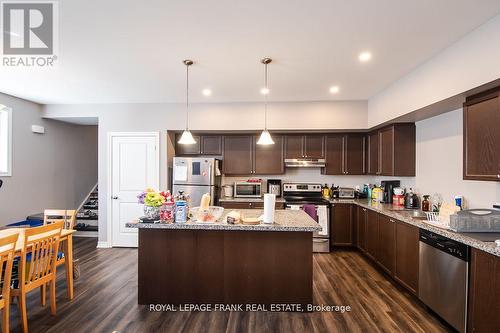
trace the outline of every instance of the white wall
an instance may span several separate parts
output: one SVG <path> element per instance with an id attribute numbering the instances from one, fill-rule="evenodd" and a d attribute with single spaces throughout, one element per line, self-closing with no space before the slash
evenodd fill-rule
<path id="1" fill-rule="evenodd" d="M 46 208 L 76 209 L 97 181 L 97 126 L 77 126 L 51 120 L 41 119 L 41 105 L 0 93 L 0 103 L 12 108 L 13 142 L 13 164 L 11 177 L 0 177 L 5 182 L 0 190 L 0 226 L 25 219 L 28 215 L 41 212 Z M 44 135 L 35 134 L 31 132 L 31 125 L 39 125 L 44 126 L 46 131 Z"/>
<path id="2" fill-rule="evenodd" d="M 371 127 L 451 97 L 500 78 L 500 15 L 498 15 L 426 62 L 369 100 L 368 126 Z"/>
<path id="3" fill-rule="evenodd" d="M 467 205 L 471 208 L 492 208 L 492 204 L 500 201 L 500 182 L 495 182 L 463 180 L 463 119 L 462 108 L 445 114 L 421 121 L 416 123 L 417 146 L 416 185 L 419 192 L 427 194 L 440 193 L 445 201 L 452 202 L 454 196 L 460 194 L 464 196 Z"/>
<path id="4" fill-rule="evenodd" d="M 160 141 L 160 188 L 167 188 L 167 173 L 166 130 L 182 130 L 185 126 L 185 119 L 184 106 L 180 104 L 100 104 L 98 105 L 44 105 L 43 110 L 43 116 L 47 118 L 76 117 L 98 117 L 99 123 L 98 145 L 99 149 L 98 158 L 99 208 L 99 242 L 105 242 L 107 238 L 107 228 L 106 224 L 107 214 L 106 202 L 110 194 L 107 191 L 107 177 L 108 157 L 107 136 L 109 132 L 128 132 L 151 131 L 161 132 Z M 344 101 L 342 102 L 311 102 L 271 103 L 268 110 L 268 128 L 273 129 L 284 129 L 288 130 L 301 129 L 365 129 L 367 125 L 367 101 Z M 238 103 L 210 104 L 193 104 L 190 113 L 190 129 L 195 130 L 257 130 L 263 128 L 263 103 Z"/>

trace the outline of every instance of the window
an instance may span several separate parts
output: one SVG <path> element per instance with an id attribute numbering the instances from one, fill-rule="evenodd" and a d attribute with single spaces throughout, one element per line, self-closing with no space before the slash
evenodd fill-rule
<path id="1" fill-rule="evenodd" d="M 0 176 L 11 176 L 12 156 L 12 113 L 11 109 L 4 106 L 0 104 Z"/>

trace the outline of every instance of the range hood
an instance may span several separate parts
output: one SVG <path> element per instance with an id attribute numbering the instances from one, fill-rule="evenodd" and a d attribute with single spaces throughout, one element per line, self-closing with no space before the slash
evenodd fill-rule
<path id="1" fill-rule="evenodd" d="M 302 158 L 298 159 L 285 159 L 285 165 L 286 167 L 307 168 L 318 168 L 325 167 L 326 163 L 325 159 L 305 158 Z"/>

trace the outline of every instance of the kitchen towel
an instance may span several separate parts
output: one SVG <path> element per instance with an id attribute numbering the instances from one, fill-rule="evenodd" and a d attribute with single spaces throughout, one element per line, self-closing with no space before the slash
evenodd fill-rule
<path id="1" fill-rule="evenodd" d="M 316 206 L 312 204 L 304 204 L 302 209 L 313 219 L 316 221 L 318 221 L 317 211 L 316 210 Z"/>
<path id="2" fill-rule="evenodd" d="M 322 229 L 318 234 L 322 236 L 327 236 L 328 234 L 328 218 L 327 211 L 328 207 L 326 206 L 318 206 L 317 211 L 318 218 L 318 222 L 322 228 Z"/>
<path id="3" fill-rule="evenodd" d="M 275 206 L 276 196 L 275 194 L 264 194 L 264 211 L 263 222 L 266 223 L 274 223 Z"/>

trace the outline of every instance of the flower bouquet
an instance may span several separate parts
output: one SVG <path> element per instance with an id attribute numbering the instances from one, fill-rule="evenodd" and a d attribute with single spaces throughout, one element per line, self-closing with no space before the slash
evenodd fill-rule
<path id="1" fill-rule="evenodd" d="M 162 206 L 167 203 L 173 203 L 172 197 L 169 191 L 163 192 L 159 192 L 149 188 L 137 195 L 139 205 L 140 204 L 144 204 L 144 214 L 147 219 L 156 220 L 160 219 L 160 215 Z"/>

